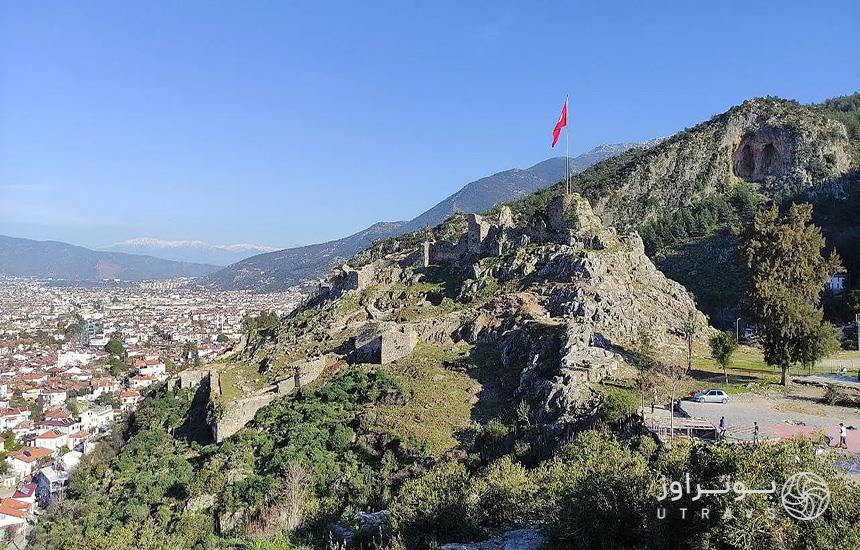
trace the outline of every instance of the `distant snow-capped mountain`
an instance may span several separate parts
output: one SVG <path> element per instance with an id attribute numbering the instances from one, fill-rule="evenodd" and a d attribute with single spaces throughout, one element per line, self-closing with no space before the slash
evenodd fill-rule
<path id="1" fill-rule="evenodd" d="M 221 266 L 225 266 L 257 254 L 275 251 L 278 248 L 262 245 L 245 243 L 229 244 L 211 244 L 198 240 L 166 240 L 150 237 L 140 237 L 122 241 L 100 249 L 106 251 L 142 254 L 177 261 L 202 263 Z"/>

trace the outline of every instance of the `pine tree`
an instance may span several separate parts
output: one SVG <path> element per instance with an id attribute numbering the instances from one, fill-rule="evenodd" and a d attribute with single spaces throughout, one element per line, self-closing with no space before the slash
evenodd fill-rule
<path id="1" fill-rule="evenodd" d="M 823 311 L 821 307 L 821 294 L 825 284 L 841 267 L 841 261 L 834 251 L 827 259 L 821 254 L 826 243 L 821 230 L 811 223 L 813 208 L 807 204 L 792 204 L 786 216 L 781 217 L 776 206 L 760 211 L 743 236 L 743 249 L 752 272 L 750 304 L 757 322 L 766 362 L 781 369 L 783 386 L 789 383 L 789 369 L 794 364 L 809 361 L 809 350 L 818 348 L 817 342 L 822 336 Z"/>

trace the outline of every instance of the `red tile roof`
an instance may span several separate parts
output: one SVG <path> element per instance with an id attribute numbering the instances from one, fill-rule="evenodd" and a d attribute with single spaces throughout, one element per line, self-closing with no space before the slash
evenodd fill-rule
<path id="1" fill-rule="evenodd" d="M 41 447 L 26 447 L 11 453 L 8 456 L 27 463 L 34 462 L 42 458 L 53 455 L 53 450 Z"/>
<path id="2" fill-rule="evenodd" d="M 27 513 L 26 511 L 17 508 L 13 505 L 8 502 L 10 501 L 14 501 L 14 499 L 4 499 L 0 504 L 0 514 L 5 515 L 16 517 L 20 519 L 26 519 Z"/>

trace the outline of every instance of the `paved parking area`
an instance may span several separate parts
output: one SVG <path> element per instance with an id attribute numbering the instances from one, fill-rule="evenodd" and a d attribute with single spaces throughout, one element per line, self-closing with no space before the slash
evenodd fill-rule
<path id="1" fill-rule="evenodd" d="M 838 424 L 843 421 L 846 426 L 858 428 L 848 430 L 848 444 L 851 451 L 860 452 L 860 411 L 851 408 L 831 406 L 815 402 L 814 397 L 803 395 L 769 397 L 753 394 L 732 395 L 727 404 L 697 403 L 685 400 L 681 406 L 690 416 L 708 421 L 718 427 L 721 416 L 725 416 L 728 436 L 743 441 L 753 440 L 753 423 L 758 421 L 761 439 L 790 437 L 802 433 L 811 433 L 822 430 L 838 442 Z"/>

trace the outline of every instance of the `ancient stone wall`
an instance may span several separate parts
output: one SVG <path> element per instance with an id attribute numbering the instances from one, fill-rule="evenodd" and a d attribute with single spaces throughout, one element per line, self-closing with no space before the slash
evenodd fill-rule
<path id="1" fill-rule="evenodd" d="M 372 284 L 377 274 L 377 268 L 376 264 L 369 264 L 357 270 L 346 264 L 334 271 L 330 279 L 327 292 L 330 297 L 335 298 L 339 297 L 351 291 L 360 290 Z"/>
<path id="2" fill-rule="evenodd" d="M 483 216 L 476 214 L 469 214 L 467 217 L 468 227 L 467 238 L 469 254 L 482 254 L 483 246 L 484 241 L 487 237 L 492 226 L 490 222 L 484 220 Z"/>
<path id="3" fill-rule="evenodd" d="M 356 360 L 363 363 L 382 364 L 388 363 L 410 354 L 417 343 L 417 335 L 411 326 L 399 326 L 393 322 L 368 322 L 361 328 L 355 338 L 355 344 Z"/>
<path id="4" fill-rule="evenodd" d="M 252 420 L 259 409 L 299 388 L 309 384 L 319 377 L 328 365 L 328 360 L 326 356 L 321 356 L 292 365 L 293 375 L 273 385 L 266 387 L 247 397 L 238 400 L 227 402 L 218 402 L 221 392 L 218 372 L 212 369 L 210 377 L 210 407 L 209 422 L 214 442 L 220 442 L 234 434 L 245 426 Z M 288 366 L 287 371 L 291 370 Z"/>
<path id="5" fill-rule="evenodd" d="M 432 264 L 446 264 L 458 261 L 467 253 L 466 239 L 462 239 L 455 244 L 447 241 L 438 241 L 431 244 L 429 254 L 429 262 Z"/>
<path id="6" fill-rule="evenodd" d="M 198 386 L 209 374 L 209 369 L 188 369 L 178 373 L 176 376 L 176 387 L 180 389 L 192 388 Z"/>
<path id="7" fill-rule="evenodd" d="M 234 434 L 248 424 L 254 417 L 257 411 L 279 397 L 277 393 L 270 392 L 260 395 L 256 395 L 229 403 L 229 406 L 226 405 L 220 415 L 211 426 L 213 438 L 216 443 L 221 441 Z"/>
<path id="8" fill-rule="evenodd" d="M 328 364 L 327 357 L 321 356 L 310 360 L 295 364 L 292 367 L 293 375 L 278 382 L 276 386 L 276 392 L 280 395 L 285 395 L 312 382 L 324 371 Z M 289 372 L 290 368 L 285 369 Z"/>

